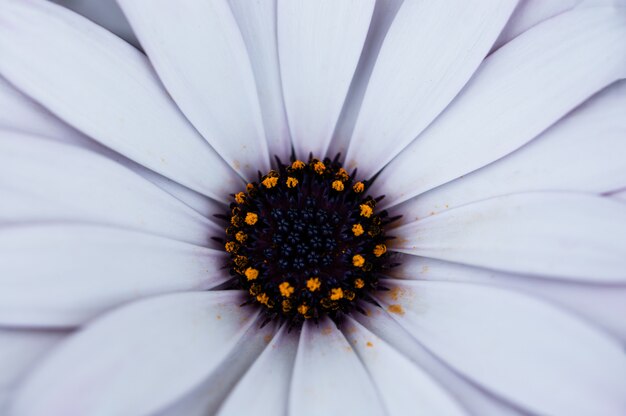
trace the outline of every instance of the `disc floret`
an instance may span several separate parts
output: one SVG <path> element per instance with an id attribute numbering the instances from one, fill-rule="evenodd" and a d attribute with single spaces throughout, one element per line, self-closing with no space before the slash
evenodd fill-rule
<path id="1" fill-rule="evenodd" d="M 356 181 L 336 160 L 311 158 L 307 161 L 295 160 L 288 164 L 277 162 L 277 168 L 264 175 L 259 174 L 258 181 L 247 184 L 246 190 L 234 194 L 228 215 L 220 216 L 229 223 L 222 244 L 231 257 L 228 264 L 232 278 L 231 287 L 247 290 L 250 296 L 248 303 L 261 304 L 268 319 L 285 319 L 295 326 L 307 319 L 317 319 L 327 315 L 336 321 L 344 314 L 359 308 L 358 300 L 372 301 L 369 293 L 380 288 L 378 279 L 381 272 L 390 266 L 384 226 L 392 221 L 385 211 L 376 213 L 376 204 L 382 197 L 374 199 L 366 194 L 368 181 Z"/>

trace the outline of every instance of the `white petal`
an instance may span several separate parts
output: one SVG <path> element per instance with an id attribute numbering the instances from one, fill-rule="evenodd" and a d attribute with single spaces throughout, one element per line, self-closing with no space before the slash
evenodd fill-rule
<path id="1" fill-rule="evenodd" d="M 467 414 L 448 393 L 425 372 L 395 350 L 380 338 L 352 319 L 348 318 L 343 332 L 365 367 L 374 383 L 381 397 L 387 411 L 391 415 L 415 414 L 452 416 Z"/>
<path id="2" fill-rule="evenodd" d="M 257 330 L 254 309 L 239 307 L 243 295 L 236 291 L 218 292 L 184 293 L 165 296 L 134 303 L 113 312 L 96 321 L 63 344 L 41 364 L 22 386 L 15 401 L 14 412 L 18 415 L 149 415 L 177 400 L 208 377 L 213 378 L 213 389 L 205 392 L 206 396 L 221 396 L 231 387 L 227 383 L 219 384 L 219 376 L 227 375 L 230 365 L 240 359 L 248 360 L 247 355 L 260 353 L 264 345 L 263 339 L 264 331 Z"/>
<path id="3" fill-rule="evenodd" d="M 49 331 L 15 330 L 0 328 L 0 367 L 3 371 L 0 371 L 0 413 L 4 414 L 8 414 L 8 407 L 15 389 L 21 379 L 38 364 L 39 360 L 49 352 L 63 337 L 67 333 L 58 331 Z"/>
<path id="4" fill-rule="evenodd" d="M 233 187 L 241 183 L 235 174 L 190 125 L 164 90 L 145 56 L 112 34 L 81 17 L 59 6 L 41 1 L 5 0 L 0 5 L 2 20 L 0 27 L 0 73 L 16 86 L 69 124 L 96 140 L 129 158 L 190 188 L 219 200 L 224 200 Z"/>
<path id="5" fill-rule="evenodd" d="M 286 326 L 283 326 L 249 370 L 242 378 L 227 398 L 218 412 L 218 416 L 239 416 L 249 413 L 253 408 L 255 415 L 262 416 L 287 415 L 287 401 L 293 366 L 298 346 L 298 336 L 297 331 L 287 332 Z"/>
<path id="6" fill-rule="evenodd" d="M 403 0 L 387 0 L 376 2 L 366 40 L 345 101 L 343 105 L 342 112 L 338 121 L 328 153 L 330 155 L 340 154 L 345 157 L 359 111 L 375 65 L 383 42 Z"/>
<path id="7" fill-rule="evenodd" d="M 3 195 L 3 202 L 0 206 L 0 222 L 34 222 L 67 221 L 92 223 L 115 226 L 142 231 L 203 246 L 207 245 L 212 235 L 219 235 L 224 230 L 186 205 L 116 162 L 89 151 L 24 134 L 0 132 L 0 191 Z"/>
<path id="8" fill-rule="evenodd" d="M 617 201 L 622 201 L 626 202 L 626 189 L 611 194 L 610 197 Z"/>
<path id="9" fill-rule="evenodd" d="M 521 147 L 599 90 L 626 75 L 626 10 L 616 11 L 606 8 L 591 8 L 571 11 L 538 25 L 504 46 L 488 58 L 459 95 L 440 117 L 415 141 L 386 167 L 373 185 L 372 192 L 388 194 L 383 205 L 388 206 L 403 201 L 490 163 Z"/>
<path id="10" fill-rule="evenodd" d="M 283 98 L 278 56 L 277 33 L 277 0 L 263 0 L 259 1 L 239 0 L 228 0 L 245 42 L 256 81 L 256 86 L 265 128 L 265 133 L 271 156 L 277 155 L 283 160 L 287 160 L 291 152 L 291 141 Z"/>
<path id="11" fill-rule="evenodd" d="M 415 280 L 442 281 L 450 281 L 493 285 L 526 293 L 546 300 L 553 304 L 562 306 L 570 312 L 605 330 L 626 345 L 626 322 L 623 318 L 626 314 L 626 285 L 616 285 L 596 284 L 584 282 L 565 282 L 508 273 L 415 256 L 406 255 L 397 260 L 402 264 L 389 272 L 392 277 Z"/>
<path id="12" fill-rule="evenodd" d="M 186 116 L 227 163 L 248 178 L 252 178 L 258 170 L 267 171 L 269 167 L 269 156 L 254 77 L 244 42 L 227 0 L 201 1 L 190 0 L 173 2 L 168 0 L 118 0 L 163 83 Z"/>
<path id="13" fill-rule="evenodd" d="M 56 3 L 60 4 L 86 17 L 101 26 L 109 30 L 138 48 L 139 43 L 134 34 L 132 29 L 119 7 L 114 0 L 83 1 L 67 0 L 51 0 Z"/>
<path id="14" fill-rule="evenodd" d="M 301 416 L 314 415 L 343 415 L 347 414 L 379 416 L 386 413 L 367 372 L 351 347 L 332 321 L 325 319 L 318 325 L 307 320 L 302 327 L 289 398 L 289 414 Z"/>
<path id="15" fill-rule="evenodd" d="M 536 25 L 550 18 L 572 9 L 584 1 L 582 0 L 553 0 L 549 1 L 541 0 L 525 0 L 520 2 L 493 46 L 492 51 L 496 50 L 522 33 Z"/>
<path id="16" fill-rule="evenodd" d="M 626 210 L 623 205 L 607 198 L 583 194 L 545 192 L 508 195 L 466 205 L 397 228 L 394 232 L 399 238 L 394 245 L 394 250 L 412 254 L 512 272 L 548 276 L 555 278 L 601 282 L 626 282 Z"/>
<path id="17" fill-rule="evenodd" d="M 43 107 L 17 90 L 0 75 L 0 106 L 3 110 L 0 114 L 0 129 L 9 130 L 37 135 L 48 139 L 71 144 L 105 156 L 132 170 L 201 213 L 210 212 L 218 207 L 217 203 L 204 196 L 134 162 L 129 159 L 89 138 L 68 125 Z"/>
<path id="18" fill-rule="evenodd" d="M 626 81 L 622 81 L 609 87 L 532 141 L 518 150 L 495 162 L 469 174 L 429 191 L 391 209 L 392 213 L 407 214 L 404 220 L 409 221 L 435 214 L 450 208 L 500 195 L 531 191 L 574 191 L 602 193 L 616 189 L 626 184 L 626 164 L 624 160 L 626 145 Z"/>
<path id="19" fill-rule="evenodd" d="M 515 7 L 517 0 L 469 2 L 461 0 L 443 2 L 432 2 L 404 1 L 386 37 L 372 74 L 354 130 L 353 137 L 346 159 L 348 166 L 358 166 L 360 173 L 369 178 L 381 169 L 422 131 L 448 104 L 470 78 L 485 56 Z"/>
<path id="20" fill-rule="evenodd" d="M 361 53 L 373 12 L 375 0 L 323 0 L 302 2 L 289 0 L 278 0 L 278 46 L 284 97 L 288 119 L 296 156 L 300 158 L 307 158 L 310 151 L 319 158 L 325 156 Z"/>
<path id="21" fill-rule="evenodd" d="M 363 303 L 362 305 L 367 315 L 357 314 L 353 317 L 371 332 L 376 334 L 387 343 L 400 352 L 417 366 L 421 368 L 440 384 L 446 388 L 449 394 L 455 398 L 471 415 L 522 416 L 522 413 L 513 408 L 510 404 L 503 401 L 481 387 L 460 375 L 428 351 L 387 313 L 377 306 Z"/>
<path id="22" fill-rule="evenodd" d="M 227 272 L 220 270 L 225 259 L 222 252 L 145 234 L 116 229 L 82 225 L 51 224 L 43 225 L 5 227 L 0 230 L 0 309 L 0 324 L 30 326 L 64 327 L 78 325 L 97 314 L 118 304 L 156 294 L 188 290 L 202 290 L 216 286 L 228 279 Z"/>
<path id="23" fill-rule="evenodd" d="M 626 377 L 626 357 L 620 345 L 598 331 L 554 307 L 529 297 L 505 290 L 484 286 L 445 282 L 391 281 L 398 290 L 380 294 L 383 298 L 382 306 L 391 311 L 397 321 L 432 352 L 444 360 L 465 376 L 479 383 L 495 394 L 511 401 L 532 413 L 562 415 L 623 415 L 626 410 Z"/>
<path id="24" fill-rule="evenodd" d="M 40 105 L 22 93 L 0 75 L 0 107 L 2 110 L 0 113 L 0 127 L 4 130 L 13 130 L 19 132 L 29 133 L 82 147 L 98 146 L 96 143 L 62 121 Z"/>

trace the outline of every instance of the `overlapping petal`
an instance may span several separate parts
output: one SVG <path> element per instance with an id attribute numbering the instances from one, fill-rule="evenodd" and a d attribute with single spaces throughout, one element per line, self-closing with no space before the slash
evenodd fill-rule
<path id="1" fill-rule="evenodd" d="M 222 232 L 221 228 L 191 208 L 131 171 L 110 159 L 93 152 L 40 138 L 16 133 L 0 133 L 0 192 L 4 196 L 0 209 L 0 223 L 19 223 L 64 221 L 107 225 L 142 231 L 202 246 L 208 245 L 211 236 Z"/>
<path id="2" fill-rule="evenodd" d="M 622 317 L 626 315 L 626 304 L 623 300 L 626 296 L 626 284 L 598 284 L 592 276 L 589 281 L 571 282 L 543 277 L 534 277 L 510 273 L 411 255 L 404 255 L 398 260 L 402 265 L 390 271 L 389 275 L 395 278 L 432 281 L 448 281 L 470 283 L 482 285 L 492 285 L 528 294 L 562 307 L 574 315 L 604 330 L 626 344 L 626 323 Z"/>
<path id="3" fill-rule="evenodd" d="M 110 33 L 85 19 L 49 2 L 34 0 L 5 0 L 0 5 L 0 73 L 16 86 L 66 122 L 104 145 L 149 168 L 192 189 L 218 200 L 223 200 L 239 182 L 237 176 L 211 148 L 183 116 L 160 83 L 146 57 L 134 48 Z"/>
<path id="4" fill-rule="evenodd" d="M 253 177 L 258 169 L 265 171 L 269 169 L 269 156 L 254 76 L 244 41 L 227 0 L 201 1 L 189 0 L 173 2 L 166 0 L 122 0 L 118 1 L 163 83 L 178 105 L 195 127 L 227 163 L 246 178 Z"/>
<path id="5" fill-rule="evenodd" d="M 626 357 L 620 344 L 597 330 L 557 308 L 528 296 L 493 287 L 447 282 L 405 281 L 390 281 L 385 283 L 396 290 L 381 293 L 381 303 L 403 327 L 432 352 L 465 376 L 477 382 L 495 394 L 505 398 L 532 413 L 563 415 L 622 415 L 626 409 L 626 379 L 622 376 L 626 371 Z"/>
<path id="6" fill-rule="evenodd" d="M 368 374 L 350 345 L 332 321 L 326 318 L 319 325 L 307 320 L 302 327 L 295 364 L 292 377 L 290 395 L 288 400 L 289 414 L 301 416 L 327 414 L 332 415 L 349 414 L 370 415 L 374 416 L 385 414 L 384 408 Z"/>
<path id="7" fill-rule="evenodd" d="M 83 323 L 94 316 L 122 303 L 157 294 L 189 290 L 206 290 L 224 282 L 229 277 L 219 271 L 224 261 L 223 252 L 138 232 L 87 225 L 54 222 L 49 223 L 4 227 L 0 230 L 0 250 L 3 254 L 0 259 L 0 324 L 15 326 L 56 327 L 72 327 Z"/>
<path id="8" fill-rule="evenodd" d="M 412 221 L 472 202 L 510 193 L 536 191 L 569 191 L 603 193 L 620 188 L 626 183 L 626 164 L 623 157 L 626 152 L 626 117 L 622 117 L 626 109 L 626 81 L 620 81 L 599 93 L 528 144 L 507 156 L 474 172 L 419 195 L 390 209 L 396 214 L 409 213 L 402 221 Z"/>
<path id="9" fill-rule="evenodd" d="M 626 76 L 626 46 L 622 40 L 626 37 L 626 9 L 599 7 L 578 9 L 565 13 L 538 25 L 505 45 L 485 60 L 475 75 L 449 107 L 421 135 L 384 169 L 373 186 L 373 192 L 388 194 L 383 205 L 388 206 L 401 202 L 497 160 L 527 143 L 591 96 L 613 82 Z"/>
<path id="10" fill-rule="evenodd" d="M 512 272 L 547 276 L 567 280 L 580 280 L 602 282 L 626 282 L 626 211 L 621 203 L 605 198 L 587 194 L 539 192 L 507 195 L 459 207 L 397 228 L 395 234 L 399 237 L 393 248 L 401 252 Z"/>
<path id="11" fill-rule="evenodd" d="M 43 415 L 57 414 L 68 415 L 151 414 L 170 405 L 208 378 L 213 378 L 212 389 L 203 394 L 221 398 L 230 387 L 229 383 L 219 383 L 220 376 L 238 367 L 237 358 L 245 363 L 250 359 L 245 356 L 259 354 L 265 344 L 263 338 L 268 331 L 251 330 L 258 324 L 251 310 L 240 308 L 241 294 L 235 291 L 174 294 L 134 303 L 111 313 L 93 323 L 63 344 L 40 365 L 18 392 L 13 407 L 14 414 Z"/>
<path id="12" fill-rule="evenodd" d="M 284 99 L 292 138 L 296 155 L 301 158 L 307 158 L 310 151 L 318 157 L 325 156 L 329 145 L 365 41 L 372 15 L 375 1 L 371 0 L 323 0 L 303 2 L 287 0 L 278 0 L 278 47 Z"/>
<path id="13" fill-rule="evenodd" d="M 298 347 L 298 338 L 296 333 L 289 333 L 286 326 L 283 326 L 225 400 L 218 413 L 219 416 L 224 416 L 228 415 L 239 416 L 248 412 L 252 409 L 259 416 L 265 415 L 269 416 L 287 414 L 287 402 L 294 362 Z"/>
<path id="14" fill-rule="evenodd" d="M 347 166 L 358 166 L 360 172 L 367 177 L 373 175 L 385 165 L 421 132 L 450 102 L 472 75 L 483 59 L 518 2 L 513 0 L 471 2 L 456 0 L 451 2 L 407 1 L 403 2 L 384 41 L 365 94 L 346 157 Z"/>

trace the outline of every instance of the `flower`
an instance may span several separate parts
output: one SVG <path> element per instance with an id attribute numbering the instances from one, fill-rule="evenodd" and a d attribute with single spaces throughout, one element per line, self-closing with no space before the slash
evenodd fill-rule
<path id="1" fill-rule="evenodd" d="M 0 0 L 0 127 L 0 190 L 0 323 L 3 337 L 1 363 L 6 378 L 5 405 L 14 415 L 155 414 L 481 414 L 620 415 L 626 413 L 625 383 L 626 208 L 618 195 L 625 185 L 624 141 L 626 89 L 625 10 L 602 3 L 554 10 L 514 2 L 278 1 L 183 2 L 119 0 L 148 57 L 108 32 L 63 8 L 38 0 Z M 279 318 L 266 321 L 262 314 L 278 294 L 291 302 L 300 283 L 315 296 L 328 292 L 331 303 L 349 301 L 346 286 L 329 286 L 323 275 L 281 282 L 275 294 L 226 290 L 233 278 L 223 267 L 230 256 L 209 237 L 224 235 L 223 226 L 206 214 L 227 212 L 227 203 L 248 203 L 257 171 L 270 172 L 273 154 L 287 162 L 292 146 L 296 157 L 318 156 L 309 173 L 325 175 L 335 167 L 323 157 L 343 153 L 345 170 L 366 181 L 342 188 L 329 175 L 327 191 L 386 196 L 375 207 L 359 204 L 356 216 L 373 220 L 383 210 L 403 217 L 385 231 L 396 239 L 371 242 L 382 260 L 397 255 L 401 266 L 381 271 L 380 284 L 390 290 L 370 290 L 371 302 L 357 305 L 364 311 L 314 317 L 312 304 L 291 305 L 305 318 L 291 329 Z M 244 230 L 262 224 L 268 213 L 247 211 L 228 249 L 232 253 L 253 241 Z M 294 176 L 289 185 L 279 172 L 265 177 L 267 192 L 297 192 L 306 178 Z M 252 285 L 265 279 L 262 269 L 230 257 Z M 345 261 L 363 270 L 378 255 L 353 252 Z M 355 238 L 367 238 L 369 222 L 345 225 Z M 369 287 L 369 274 L 353 280 L 354 290 Z"/>

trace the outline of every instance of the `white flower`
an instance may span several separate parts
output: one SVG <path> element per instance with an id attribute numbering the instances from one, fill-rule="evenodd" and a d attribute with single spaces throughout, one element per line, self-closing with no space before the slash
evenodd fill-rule
<path id="1" fill-rule="evenodd" d="M 241 414 L 608 415 L 626 415 L 626 207 L 623 202 L 626 183 L 626 82 L 626 9 L 599 2 L 544 2 L 486 1 L 263 0 L 197 1 L 119 0 L 148 57 L 105 30 L 63 8 L 38 0 L 0 0 L 0 357 L 3 412 L 16 415 L 148 415 Z M 379 174 L 368 193 L 387 197 L 378 205 L 404 217 L 387 232 L 397 238 L 390 249 L 401 254 L 401 264 L 381 281 L 392 290 L 373 293 L 378 305 L 362 304 L 367 314 L 350 313 L 338 328 L 328 317 L 289 331 L 277 319 L 260 328 L 262 306 L 240 306 L 249 296 L 239 290 L 212 290 L 230 280 L 224 252 L 209 239 L 224 232 L 210 214 L 225 212 L 232 195 L 269 168 L 274 154 L 286 161 L 292 145 L 298 156 L 346 154 L 346 167 L 358 167 L 359 178 Z"/>

